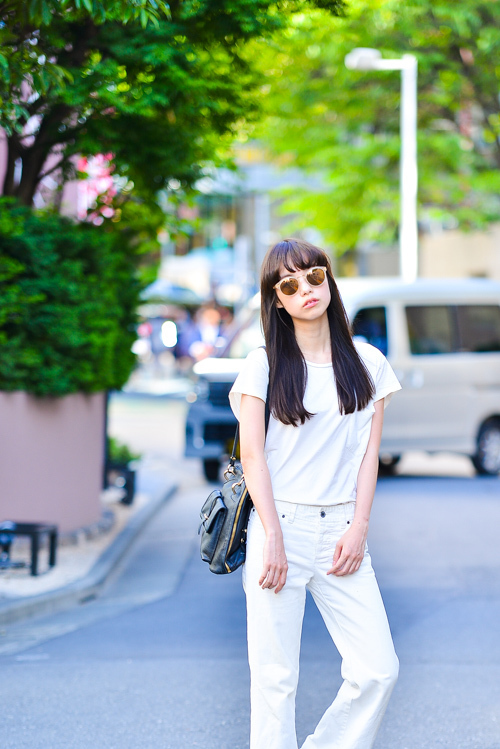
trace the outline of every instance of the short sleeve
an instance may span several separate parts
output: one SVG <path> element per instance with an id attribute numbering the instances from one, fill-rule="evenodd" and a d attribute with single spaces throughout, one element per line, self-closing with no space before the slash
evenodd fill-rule
<path id="1" fill-rule="evenodd" d="M 401 389 L 401 385 L 398 380 L 391 366 L 383 354 L 379 352 L 375 382 L 375 394 L 373 400 L 375 402 L 384 398 L 384 408 L 386 408 L 392 397 L 395 392 Z"/>
<path id="2" fill-rule="evenodd" d="M 268 384 L 269 378 L 269 366 L 265 349 L 261 347 L 249 353 L 229 393 L 229 400 L 231 408 L 235 416 L 239 420 L 241 397 L 244 394 L 253 396 L 259 398 L 265 402 L 267 397 Z"/>

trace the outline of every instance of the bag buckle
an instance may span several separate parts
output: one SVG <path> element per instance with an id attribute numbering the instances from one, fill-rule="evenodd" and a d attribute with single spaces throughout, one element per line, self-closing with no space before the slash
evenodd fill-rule
<path id="1" fill-rule="evenodd" d="M 232 492 L 235 493 L 236 493 L 236 488 L 234 487 L 241 487 L 241 486 L 244 481 L 244 477 L 243 475 L 239 481 L 232 484 Z"/>
<path id="2" fill-rule="evenodd" d="M 236 471 L 234 465 L 235 464 L 229 464 L 223 474 L 225 480 L 227 481 L 229 480 L 229 476 L 234 476 L 236 475 Z"/>

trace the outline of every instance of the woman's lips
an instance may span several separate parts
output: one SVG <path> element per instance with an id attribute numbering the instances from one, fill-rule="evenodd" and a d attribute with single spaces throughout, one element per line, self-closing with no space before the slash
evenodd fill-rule
<path id="1" fill-rule="evenodd" d="M 318 301 L 318 299 L 309 299 L 303 306 L 304 308 L 308 308 L 316 305 Z"/>

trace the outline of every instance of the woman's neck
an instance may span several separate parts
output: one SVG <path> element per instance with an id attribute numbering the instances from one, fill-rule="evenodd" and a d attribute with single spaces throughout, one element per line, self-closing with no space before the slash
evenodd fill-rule
<path id="1" fill-rule="evenodd" d="M 325 313 L 320 319 L 312 321 L 308 321 L 293 319 L 294 329 L 297 342 L 304 357 L 307 361 L 320 364 L 332 362 L 330 329 L 327 315 Z"/>

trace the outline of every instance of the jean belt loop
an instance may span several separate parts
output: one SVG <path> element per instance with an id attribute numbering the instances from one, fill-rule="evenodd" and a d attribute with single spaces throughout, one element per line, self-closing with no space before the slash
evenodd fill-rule
<path id="1" fill-rule="evenodd" d="M 288 514 L 288 518 L 287 518 L 289 523 L 293 523 L 294 521 L 297 510 L 297 504 L 295 503 L 290 503 L 290 509 L 287 514 Z"/>
<path id="2" fill-rule="evenodd" d="M 348 516 L 348 503 L 344 502 L 346 503 L 343 503 L 344 523 L 345 524 L 347 524 Z"/>
<path id="3" fill-rule="evenodd" d="M 347 519 L 349 523 L 352 523 L 353 515 L 354 504 L 351 500 L 347 505 L 346 507 L 346 511 L 348 516 Z"/>

